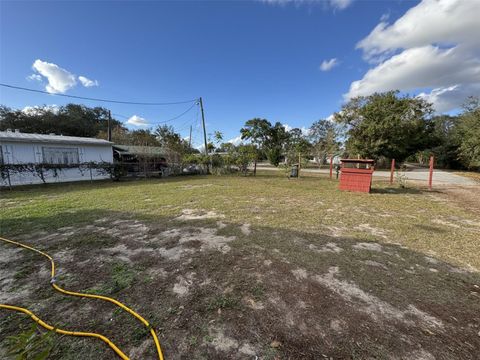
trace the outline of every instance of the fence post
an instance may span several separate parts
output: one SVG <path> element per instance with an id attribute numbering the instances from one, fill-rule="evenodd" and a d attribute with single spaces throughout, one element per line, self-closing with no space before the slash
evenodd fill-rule
<path id="1" fill-rule="evenodd" d="M 90 176 L 90 181 L 93 182 L 93 178 L 92 171 L 91 163 L 88 164 Z"/>
<path id="2" fill-rule="evenodd" d="M 434 155 L 430 156 L 429 167 L 429 188 L 431 191 L 432 187 L 433 169 L 434 163 Z"/>
<path id="3" fill-rule="evenodd" d="M 395 165 L 395 159 L 392 159 L 391 162 L 391 169 L 390 180 L 390 184 L 393 184 L 393 180 Z"/>
<path id="4" fill-rule="evenodd" d="M 330 179 L 332 179 L 333 173 L 333 155 L 331 155 L 330 158 Z"/>

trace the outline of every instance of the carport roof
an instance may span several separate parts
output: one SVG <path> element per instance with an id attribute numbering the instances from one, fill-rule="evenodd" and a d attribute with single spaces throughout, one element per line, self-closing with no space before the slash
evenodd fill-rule
<path id="1" fill-rule="evenodd" d="M 115 150 L 122 154 L 127 155 L 134 155 L 155 156 L 165 156 L 165 149 L 161 147 L 147 146 L 142 146 L 122 145 L 114 145 L 114 150 Z"/>

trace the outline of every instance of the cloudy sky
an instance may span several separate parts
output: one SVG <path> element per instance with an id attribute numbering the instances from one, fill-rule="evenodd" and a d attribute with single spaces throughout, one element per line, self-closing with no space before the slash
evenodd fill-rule
<path id="1" fill-rule="evenodd" d="M 221 130 L 228 139 L 236 137 L 243 123 L 252 117 L 262 117 L 294 127 L 307 127 L 315 120 L 327 117 L 340 109 L 342 103 L 355 96 L 393 89 L 425 98 L 433 103 L 438 112 L 455 112 L 468 95 L 480 95 L 480 0 L 367 1 L 353 0 L 260 0 L 256 1 L 192 2 L 27 2 L 0 1 L 0 77 L 2 83 L 43 90 L 49 93 L 143 102 L 172 102 L 192 99 L 202 96 L 204 100 L 208 131 Z M 131 128 L 145 128 L 183 113 L 189 108 L 189 104 L 155 107 L 113 104 L 84 100 L 84 104 L 91 106 L 105 105 Z M 16 108 L 66 104 L 69 100 L 55 95 L 45 95 L 0 88 L 0 103 Z M 195 107 L 170 123 L 186 136 L 192 124 L 196 141 L 200 142 L 199 115 Z"/>

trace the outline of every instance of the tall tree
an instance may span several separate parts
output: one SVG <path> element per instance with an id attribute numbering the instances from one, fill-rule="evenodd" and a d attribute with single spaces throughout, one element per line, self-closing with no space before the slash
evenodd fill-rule
<path id="1" fill-rule="evenodd" d="M 168 160 L 173 163 L 180 163 L 182 158 L 185 154 L 189 152 L 188 142 L 184 141 L 180 135 L 181 134 L 176 133 L 173 127 L 166 125 L 159 125 L 154 132 L 159 143 L 166 151 L 169 158 Z"/>
<path id="2" fill-rule="evenodd" d="M 257 163 L 259 156 L 259 152 L 262 151 L 265 144 L 268 140 L 268 132 L 271 127 L 271 123 L 266 119 L 254 118 L 255 119 L 248 120 L 240 131 L 242 140 L 249 140 L 253 146 L 257 149 L 255 158 L 254 159 L 254 175 L 256 175 L 256 169 Z"/>
<path id="3" fill-rule="evenodd" d="M 246 122 L 244 127 L 240 130 L 242 138 L 242 140 L 248 139 L 260 150 L 257 154 L 257 159 L 260 152 L 263 152 L 267 157 L 270 163 L 275 166 L 278 166 L 288 138 L 288 135 L 284 127 L 281 123 L 277 122 L 273 126 L 268 120 L 264 119 L 254 118 Z M 256 167 L 256 160 L 254 163 L 255 173 Z"/>
<path id="4" fill-rule="evenodd" d="M 269 161 L 272 165 L 277 166 L 279 165 L 282 156 L 286 149 L 287 144 L 289 136 L 284 126 L 280 122 L 276 122 L 275 125 L 270 128 L 268 134 L 267 141 L 264 145 L 266 150 L 266 154 Z"/>
<path id="5" fill-rule="evenodd" d="M 285 153 L 287 158 L 287 163 L 291 163 L 298 162 L 299 158 L 304 157 L 310 154 L 312 145 L 309 141 L 306 136 L 301 129 L 297 128 L 290 129 L 287 134 L 288 136 L 286 143 L 286 149 Z"/>
<path id="6" fill-rule="evenodd" d="M 425 162 L 429 155 L 433 153 L 435 157 L 437 166 L 445 168 L 458 168 L 462 166 L 458 158 L 458 150 L 460 143 L 460 138 L 458 132 L 458 126 L 460 119 L 458 116 L 442 115 L 432 117 L 432 125 L 431 140 L 432 148 L 420 153 L 421 158 L 419 159 L 421 162 Z"/>
<path id="7" fill-rule="evenodd" d="M 336 121 L 347 126 L 347 134 L 348 138 L 346 143 L 347 151 L 352 154 L 375 159 L 382 157 L 393 158 L 400 162 L 409 156 L 427 147 L 429 143 L 431 127 L 429 119 L 432 112 L 432 105 L 420 98 L 405 96 L 400 96 L 398 91 L 390 91 L 383 93 L 376 93 L 372 95 L 353 98 L 342 107 L 341 111 L 334 115 Z"/>
<path id="8" fill-rule="evenodd" d="M 480 169 L 480 98 L 476 97 L 470 97 L 464 105 L 463 108 L 463 112 L 460 116 L 457 128 L 459 139 L 458 157 L 467 169 Z"/>
<path id="9" fill-rule="evenodd" d="M 316 121 L 311 125 L 309 133 L 309 138 L 312 144 L 312 148 L 315 158 L 319 166 L 325 160 L 327 156 L 335 153 L 340 150 L 340 144 L 338 140 L 339 131 L 337 125 L 330 121 L 326 119 L 321 119 Z"/>

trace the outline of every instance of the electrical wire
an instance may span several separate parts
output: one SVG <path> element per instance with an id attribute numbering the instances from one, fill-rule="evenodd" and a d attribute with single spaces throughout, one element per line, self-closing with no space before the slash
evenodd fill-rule
<path id="1" fill-rule="evenodd" d="M 172 105 L 188 103 L 194 102 L 198 102 L 199 99 L 195 99 L 182 101 L 172 102 L 140 102 L 126 101 L 103 99 L 78 96 L 64 94 L 54 93 L 50 93 L 46 91 L 28 88 L 21 87 L 3 83 L 0 83 L 0 86 L 19 90 L 32 92 L 45 94 L 64 97 L 70 98 L 87 100 L 112 103 L 121 104 L 139 105 L 154 106 Z"/>
<path id="2" fill-rule="evenodd" d="M 49 254 L 30 246 L 15 241 L 0 237 L 0 240 L 35 252 L 47 258 L 51 264 L 51 277 L 50 284 L 57 291 L 68 295 L 80 297 L 97 299 L 110 302 L 118 306 L 136 318 L 148 328 L 152 337 L 153 338 L 158 355 L 159 360 L 164 360 L 163 354 L 161 348 L 155 329 L 151 326 L 149 322 L 136 312 L 117 300 L 109 297 L 98 295 L 74 292 L 63 289 L 56 284 L 55 271 L 55 264 L 53 258 Z M 2 308 L 5 308 L 6 304 L 0 304 Z M 89 336 L 98 338 L 97 334 Z M 23 312 L 29 314 L 22 310 L 17 310 Z M 31 313 L 30 316 L 35 320 Z M 121 357 L 120 353 L 116 353 Z M 129 359 L 127 357 L 122 359 Z M 116 349 L 111 346 L 114 350 Z"/>
<path id="3" fill-rule="evenodd" d="M 193 104 L 186 110 L 180 114 L 174 117 L 167 120 L 155 122 L 150 122 L 149 124 L 153 125 L 162 124 L 166 123 L 171 122 L 181 117 L 190 111 L 197 103 L 196 102 Z M 129 117 L 121 114 L 116 113 L 112 113 L 112 115 L 117 116 L 119 116 L 126 119 L 129 119 Z"/>

